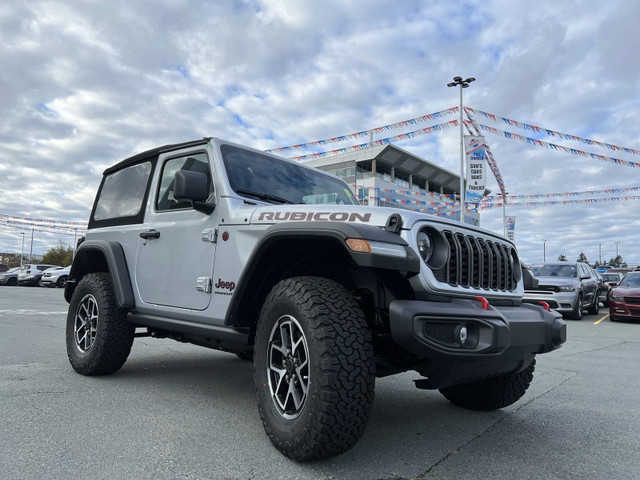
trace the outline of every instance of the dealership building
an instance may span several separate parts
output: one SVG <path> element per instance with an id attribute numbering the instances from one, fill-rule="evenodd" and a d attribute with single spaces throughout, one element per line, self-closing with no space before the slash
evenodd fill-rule
<path id="1" fill-rule="evenodd" d="M 384 145 L 306 161 L 305 164 L 336 175 L 344 180 L 350 185 L 363 205 L 387 206 L 421 212 L 459 220 L 460 214 L 456 201 L 459 195 L 460 176 L 400 148 L 394 145 Z M 464 217 L 466 223 L 479 225 L 479 216 L 476 210 L 466 210 Z"/>

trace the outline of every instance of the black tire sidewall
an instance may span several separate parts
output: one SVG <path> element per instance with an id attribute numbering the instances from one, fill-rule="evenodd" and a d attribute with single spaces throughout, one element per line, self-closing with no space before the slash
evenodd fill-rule
<path id="1" fill-rule="evenodd" d="M 316 277 L 297 277 L 282 281 L 274 287 L 264 303 L 256 333 L 254 356 L 254 371 L 257 399 L 265 431 L 276 448 L 290 458 L 300 461 L 313 460 L 337 455 L 351 448 L 363 434 L 374 397 L 375 367 L 371 337 L 362 311 L 353 297 L 340 285 L 333 281 Z M 286 315 L 295 318 L 307 341 L 309 361 L 309 384 L 306 402 L 295 419 L 287 419 L 282 416 L 271 397 L 268 374 L 268 346 L 271 332 L 278 319 Z"/>
<path id="2" fill-rule="evenodd" d="M 263 414 L 268 420 L 274 435 L 281 439 L 292 442 L 304 432 L 310 414 L 311 404 L 310 400 L 315 396 L 318 385 L 317 377 L 318 373 L 317 369 L 318 361 L 317 355 L 309 341 L 310 337 L 309 321 L 294 302 L 287 298 L 279 298 L 277 303 L 270 305 L 263 313 L 266 320 L 259 325 L 256 334 L 256 350 L 254 350 L 254 361 L 256 365 L 256 383 L 259 387 L 257 393 Z M 311 380 L 306 402 L 299 416 L 292 420 L 285 420 L 276 407 L 270 394 L 268 372 L 264 367 L 268 365 L 268 347 L 270 334 L 277 321 L 284 315 L 290 315 L 297 320 L 306 338 L 309 351 L 310 371 Z"/>
<path id="3" fill-rule="evenodd" d="M 129 354 L 134 337 L 135 327 L 126 320 L 126 310 L 118 307 L 109 274 L 105 273 L 92 273 L 83 277 L 76 288 L 71 300 L 66 323 L 66 341 L 68 358 L 74 370 L 84 375 L 103 375 L 112 373 L 122 367 Z M 75 318 L 79 307 L 82 301 L 88 295 L 93 295 L 98 308 L 98 318 L 94 343 L 88 351 L 84 352 L 78 348 L 75 338 Z"/>

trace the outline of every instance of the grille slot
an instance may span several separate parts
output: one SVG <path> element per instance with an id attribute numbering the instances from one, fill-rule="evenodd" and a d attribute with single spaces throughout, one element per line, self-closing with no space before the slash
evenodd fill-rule
<path id="1" fill-rule="evenodd" d="M 433 271 L 435 277 L 438 281 L 454 286 L 478 288 L 499 291 L 514 291 L 517 286 L 517 273 L 515 269 L 519 268 L 511 252 L 512 247 L 507 244 L 462 233 L 446 230 L 442 233 L 449 251 L 448 260 L 442 268 Z"/>

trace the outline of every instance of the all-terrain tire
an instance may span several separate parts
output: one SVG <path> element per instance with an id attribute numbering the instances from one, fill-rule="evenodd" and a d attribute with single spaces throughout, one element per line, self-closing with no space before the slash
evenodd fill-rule
<path id="1" fill-rule="evenodd" d="M 473 410 L 488 411 L 503 408 L 514 403 L 524 395 L 532 380 L 535 367 L 535 358 L 530 365 L 522 371 L 501 376 L 482 381 L 439 389 L 441 393 L 454 404 L 461 407 Z"/>
<path id="2" fill-rule="evenodd" d="M 134 338 L 135 326 L 126 320 L 127 310 L 118 306 L 112 284 L 111 277 L 107 272 L 88 274 L 82 278 L 75 290 L 71 300 L 66 323 L 66 335 L 67 355 L 72 366 L 78 373 L 89 376 L 110 374 L 121 368 L 129 355 Z"/>
<path id="3" fill-rule="evenodd" d="M 354 297 L 341 285 L 331 280 L 317 277 L 297 277 L 283 280 L 273 287 L 262 308 L 257 327 L 254 351 L 254 374 L 259 410 L 265 431 L 275 447 L 286 456 L 297 461 L 305 461 L 330 457 L 344 452 L 355 445 L 364 432 L 374 398 L 375 366 L 371 336 L 363 313 Z"/>

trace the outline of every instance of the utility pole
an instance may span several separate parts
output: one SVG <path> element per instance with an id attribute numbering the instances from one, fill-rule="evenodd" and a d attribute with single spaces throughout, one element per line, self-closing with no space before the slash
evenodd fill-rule
<path id="1" fill-rule="evenodd" d="M 465 185 L 464 178 L 465 180 L 464 161 L 464 140 L 463 117 L 463 96 L 462 89 L 469 87 L 470 83 L 476 80 L 473 76 L 463 80 L 461 76 L 453 77 L 453 81 L 447 84 L 448 87 L 452 87 L 459 86 L 460 96 L 460 221 L 464 223 L 465 197 Z"/>

